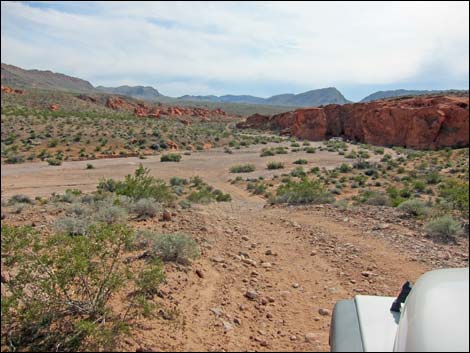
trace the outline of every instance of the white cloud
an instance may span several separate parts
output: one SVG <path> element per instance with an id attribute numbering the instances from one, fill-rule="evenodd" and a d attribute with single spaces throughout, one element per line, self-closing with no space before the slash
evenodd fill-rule
<path id="1" fill-rule="evenodd" d="M 274 3 L 196 2 L 99 2 L 86 4 L 86 11 L 78 11 L 80 4 L 48 4 L 42 8 L 14 2 L 2 2 L 2 62 L 32 68 L 50 69 L 88 79 L 94 84 L 126 83 L 154 85 L 165 94 L 256 93 L 257 87 L 248 85 L 261 81 L 276 82 L 286 86 L 313 88 L 343 85 L 388 85 L 419 78 L 420 73 L 430 74 L 429 67 L 437 71 L 436 76 L 468 80 L 468 60 L 469 24 L 468 3 L 342 3 L 302 2 Z M 245 82 L 248 86 L 243 92 L 229 92 L 226 88 Z M 216 88 L 211 82 L 219 82 Z M 279 93 L 274 87 L 272 93 Z"/>

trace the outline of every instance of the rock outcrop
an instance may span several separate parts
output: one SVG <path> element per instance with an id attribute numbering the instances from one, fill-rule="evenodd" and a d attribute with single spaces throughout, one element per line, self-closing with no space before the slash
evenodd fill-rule
<path id="1" fill-rule="evenodd" d="M 25 92 L 22 90 L 18 89 L 14 89 L 10 87 L 1 85 L 1 91 L 5 93 L 12 94 L 22 94 Z"/>
<path id="2" fill-rule="evenodd" d="M 49 106 L 49 110 L 54 111 L 58 111 L 59 109 L 59 105 L 57 104 L 50 104 Z"/>
<path id="3" fill-rule="evenodd" d="M 440 96 L 408 97 L 398 99 L 341 105 L 328 105 L 323 107 L 302 109 L 270 116 L 255 114 L 236 126 L 243 128 L 250 128 L 280 130 L 282 134 L 290 135 L 309 140 L 322 140 L 334 137 L 341 137 L 351 140 L 385 146 L 399 146 L 418 149 L 434 149 L 444 147 L 465 147 L 469 145 L 469 98 L 464 96 Z"/>
<path id="4" fill-rule="evenodd" d="M 167 117 L 192 117 L 199 118 L 204 121 L 210 121 L 210 118 L 215 117 L 227 117 L 228 115 L 226 112 L 219 108 L 212 110 L 205 108 L 193 107 L 195 108 L 174 106 L 163 107 L 160 103 L 156 106 L 153 107 L 143 103 L 138 103 L 130 102 L 121 97 L 109 96 L 106 101 L 105 106 L 114 110 L 120 110 L 131 111 L 138 117 L 147 117 L 160 118 L 164 116 Z M 185 119 L 179 120 L 184 124 L 189 124 L 190 122 Z M 77 98 L 84 100 L 89 100 L 79 95 Z"/>

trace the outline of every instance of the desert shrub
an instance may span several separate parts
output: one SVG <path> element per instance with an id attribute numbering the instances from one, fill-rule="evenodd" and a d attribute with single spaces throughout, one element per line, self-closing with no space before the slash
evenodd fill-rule
<path id="1" fill-rule="evenodd" d="M 175 234 L 163 234 L 154 237 L 152 244 L 152 252 L 155 256 L 160 258 L 164 261 L 170 261 L 182 264 L 188 264 L 193 260 L 199 257 L 199 251 L 196 242 L 190 236 L 183 234 L 177 233 Z"/>
<path id="2" fill-rule="evenodd" d="M 359 195 L 358 198 L 359 202 L 364 203 L 370 205 L 379 206 L 383 206 L 390 205 L 390 200 L 387 194 L 386 194 L 382 192 L 367 190 L 362 190 Z"/>
<path id="3" fill-rule="evenodd" d="M 425 175 L 425 178 L 428 184 L 437 184 L 441 181 L 441 177 L 437 171 L 431 171 Z"/>
<path id="4" fill-rule="evenodd" d="M 24 157 L 18 154 L 9 153 L 6 158 L 5 161 L 5 163 L 10 164 L 16 164 L 23 163 L 24 161 Z"/>
<path id="5" fill-rule="evenodd" d="M 290 173 L 291 176 L 294 177 L 299 177 L 301 178 L 306 176 L 306 174 L 305 170 L 301 167 L 295 167 Z"/>
<path id="6" fill-rule="evenodd" d="M 275 155 L 275 152 L 271 149 L 266 149 L 262 150 L 262 151 L 260 155 L 260 157 L 273 156 Z"/>
<path id="7" fill-rule="evenodd" d="M 293 162 L 294 164 L 303 165 L 308 164 L 308 161 L 305 159 L 299 159 Z"/>
<path id="8" fill-rule="evenodd" d="M 88 170 L 96 168 L 92 165 L 92 164 L 88 163 L 86 166 L 87 171 Z"/>
<path id="9" fill-rule="evenodd" d="M 189 183 L 187 179 L 176 177 L 172 177 L 170 180 L 170 185 L 173 186 L 187 185 Z"/>
<path id="10" fill-rule="evenodd" d="M 267 188 L 265 184 L 261 182 L 249 182 L 247 185 L 247 190 L 251 192 L 256 195 L 260 195 L 265 193 Z"/>
<path id="11" fill-rule="evenodd" d="M 345 163 L 342 163 L 340 167 L 339 166 L 339 171 L 342 173 L 346 173 L 351 171 L 351 166 Z"/>
<path id="12" fill-rule="evenodd" d="M 447 241 L 454 241 L 456 236 L 462 232 L 462 228 L 458 221 L 457 221 L 448 215 L 445 215 L 440 217 L 433 219 L 429 221 L 425 224 L 425 229 L 428 235 L 438 240 Z"/>
<path id="13" fill-rule="evenodd" d="M 117 188 L 118 182 L 115 180 L 111 178 L 107 179 L 101 179 L 98 184 L 97 186 L 97 190 L 99 191 L 110 192 L 115 192 Z"/>
<path id="14" fill-rule="evenodd" d="M 134 176 L 130 175 L 126 176 L 124 181 L 117 182 L 115 190 L 117 195 L 124 195 L 130 197 L 135 200 L 146 198 L 151 198 L 158 202 L 171 202 L 175 198 L 170 188 L 163 180 L 157 179 L 149 175 L 149 170 L 141 165 L 135 170 Z"/>
<path id="15" fill-rule="evenodd" d="M 86 235 L 90 224 L 88 220 L 81 218 L 70 216 L 72 217 L 66 217 L 60 218 L 55 221 L 54 226 L 55 230 L 61 234 L 65 234 L 71 236 Z"/>
<path id="16" fill-rule="evenodd" d="M 198 187 L 202 186 L 204 183 L 203 179 L 199 176 L 195 176 L 190 178 L 190 182 L 193 186 Z"/>
<path id="17" fill-rule="evenodd" d="M 110 206 L 106 207 L 101 207 L 95 215 L 95 220 L 109 224 L 113 224 L 115 223 L 119 224 L 123 224 L 127 221 L 128 215 L 126 210 L 118 206 Z"/>
<path id="18" fill-rule="evenodd" d="M 349 208 L 349 204 L 348 201 L 343 199 L 344 200 L 339 200 L 334 202 L 334 206 L 340 210 L 343 211 L 348 209 Z"/>
<path id="19" fill-rule="evenodd" d="M 331 203 L 334 201 L 334 197 L 330 193 L 326 191 L 325 187 L 318 181 L 312 181 L 305 179 L 298 182 L 294 182 L 290 181 L 280 186 L 277 190 L 276 195 L 272 200 L 273 203 L 305 204 L 306 203 L 318 204 L 325 203 Z"/>
<path id="20" fill-rule="evenodd" d="M 219 202 L 228 202 L 232 200 L 231 195 L 227 193 L 223 193 L 221 190 L 215 189 L 217 190 L 212 191 L 212 193 L 214 196 L 216 201 Z"/>
<path id="21" fill-rule="evenodd" d="M 81 217 L 87 215 L 89 212 L 90 211 L 89 207 L 83 205 L 79 203 L 72 203 L 67 209 L 67 214 L 69 215 Z"/>
<path id="22" fill-rule="evenodd" d="M 54 158 L 49 158 L 48 160 L 47 158 L 47 163 L 52 166 L 59 166 L 63 163 L 62 162 L 60 159 Z"/>
<path id="23" fill-rule="evenodd" d="M 163 162 L 180 162 L 181 158 L 181 154 L 171 153 L 170 154 L 162 155 L 160 159 L 162 163 Z"/>
<path id="24" fill-rule="evenodd" d="M 230 170 L 231 173 L 245 173 L 252 172 L 255 170 L 255 166 L 252 164 L 246 164 L 242 165 L 236 165 L 231 167 Z"/>
<path id="25" fill-rule="evenodd" d="M 402 211 L 410 216 L 417 217 L 425 216 L 429 214 L 430 210 L 426 203 L 420 200 L 416 199 L 413 199 L 405 201 L 398 206 L 398 209 L 402 210 Z"/>
<path id="26" fill-rule="evenodd" d="M 206 187 L 203 187 L 199 190 L 197 190 L 192 192 L 188 195 L 187 199 L 189 202 L 206 204 L 211 202 L 215 199 L 215 195 Z"/>
<path id="27" fill-rule="evenodd" d="M 284 163 L 280 162 L 271 162 L 267 164 L 267 168 L 268 170 L 283 169 L 284 167 Z"/>
<path id="28" fill-rule="evenodd" d="M 46 238 L 31 228 L 2 226 L 2 267 L 15 268 L 13 280 L 5 284 L 8 288 L 7 294 L 2 294 L 1 319 L 2 331 L 2 345 L 8 343 L 9 347 L 21 351 L 57 351 L 59 346 L 61 351 L 98 351 L 114 348 L 117 336 L 125 332 L 130 323 L 129 318 L 136 307 L 136 295 L 147 291 L 147 285 L 157 286 L 163 280 L 163 276 L 145 275 L 150 271 L 157 272 L 155 268 L 163 269 L 156 264 L 147 264 L 134 277 L 135 269 L 131 270 L 129 264 L 122 260 L 124 252 L 133 243 L 133 230 L 121 225 L 102 225 L 91 227 L 88 237 L 71 237 L 61 234 L 56 234 Z M 136 283 L 135 291 L 123 297 L 129 313 L 124 316 L 118 315 L 109 304 L 110 299 L 120 290 L 128 286 L 132 280 Z M 146 277 L 154 280 L 150 284 L 141 282 Z"/>
<path id="29" fill-rule="evenodd" d="M 137 276 L 136 280 L 136 284 L 139 289 L 140 293 L 145 296 L 150 296 L 156 294 L 158 291 L 159 284 L 163 282 L 165 278 L 165 274 L 163 264 L 159 258 L 153 258 L 150 262 L 150 266 L 148 266 L 141 271 Z"/>
<path id="30" fill-rule="evenodd" d="M 454 206 L 452 207 L 462 212 L 469 213 L 469 186 L 468 182 L 461 182 L 455 179 L 451 179 L 440 185 L 439 195 Z"/>
<path id="31" fill-rule="evenodd" d="M 155 217 L 160 209 L 161 209 L 161 205 L 157 203 L 154 199 L 143 198 L 138 200 L 133 204 L 132 204 L 130 208 L 132 213 L 136 215 L 137 218 L 142 220 Z"/>
<path id="32" fill-rule="evenodd" d="M 23 203 L 32 204 L 33 202 L 29 196 L 21 194 L 15 194 L 17 195 L 13 195 L 9 200 L 8 204 Z"/>
<path id="33" fill-rule="evenodd" d="M 418 180 L 413 183 L 414 190 L 418 192 L 424 192 L 426 188 L 426 184 L 422 181 Z"/>
<path id="34" fill-rule="evenodd" d="M 396 207 L 406 200 L 406 198 L 405 198 L 400 195 L 400 191 L 395 187 L 388 187 L 386 191 L 389 198 L 392 206 Z"/>
<path id="35" fill-rule="evenodd" d="M 307 147 L 303 150 L 307 153 L 311 154 L 316 153 L 316 148 L 314 147 Z"/>

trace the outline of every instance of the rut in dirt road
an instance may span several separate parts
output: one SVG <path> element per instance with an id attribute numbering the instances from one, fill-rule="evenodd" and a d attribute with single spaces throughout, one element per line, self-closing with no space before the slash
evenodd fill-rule
<path id="1" fill-rule="evenodd" d="M 349 298 L 357 294 L 371 294 L 394 295 L 406 279 L 414 280 L 427 270 L 422 265 L 411 262 L 382 241 L 358 233 L 355 229 L 338 225 L 326 216 L 322 209 L 297 211 L 287 208 L 265 208 L 262 199 L 248 195 L 242 190 L 231 204 L 202 206 L 196 210 L 197 217 L 206 225 L 206 250 L 203 258 L 195 266 L 204 272 L 204 278 L 197 279 L 178 296 L 179 307 L 186 323 L 180 334 L 152 336 L 152 329 L 139 338 L 139 343 L 145 347 L 168 350 L 169 346 L 162 346 L 162 339 L 172 337 L 173 349 L 191 351 L 206 350 L 325 351 L 329 350 L 328 339 L 332 308 L 337 300 Z"/>

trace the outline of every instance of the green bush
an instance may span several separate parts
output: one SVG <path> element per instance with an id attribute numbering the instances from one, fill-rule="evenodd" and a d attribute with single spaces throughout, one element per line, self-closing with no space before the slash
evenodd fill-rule
<path id="1" fill-rule="evenodd" d="M 165 234 L 157 236 L 153 239 L 152 252 L 155 256 L 160 258 L 164 261 L 170 261 L 185 264 L 189 264 L 193 260 L 199 257 L 199 251 L 196 243 L 190 236 L 183 234 L 177 233 L 175 234 Z"/>
<path id="2" fill-rule="evenodd" d="M 342 163 L 340 167 L 339 166 L 339 171 L 342 173 L 346 173 L 351 171 L 351 166 L 345 163 Z"/>
<path id="3" fill-rule="evenodd" d="M 358 198 L 359 202 L 364 203 L 370 205 L 379 206 L 383 206 L 390 205 L 390 200 L 387 194 L 386 194 L 382 192 L 367 190 L 362 190 L 359 195 Z"/>
<path id="4" fill-rule="evenodd" d="M 308 161 L 305 159 L 299 159 L 293 162 L 294 164 L 303 165 L 308 164 Z"/>
<path id="5" fill-rule="evenodd" d="M 252 172 L 255 170 L 255 166 L 252 164 L 246 164 L 242 165 L 236 165 L 231 167 L 230 170 L 231 173 L 245 173 Z"/>
<path id="6" fill-rule="evenodd" d="M 405 201 L 398 206 L 398 208 L 410 216 L 416 217 L 420 217 L 428 215 L 430 211 L 429 207 L 422 201 L 417 199 L 413 199 Z"/>
<path id="7" fill-rule="evenodd" d="M 181 154 L 171 153 L 170 154 L 162 155 L 160 160 L 162 161 L 160 162 L 180 162 L 181 158 L 182 158 Z"/>
<path id="8" fill-rule="evenodd" d="M 145 278 L 145 271 L 152 267 L 145 265 L 137 274 L 135 269 L 131 270 L 129 262 L 124 261 L 124 252 L 133 242 L 134 231 L 122 225 L 102 225 L 90 227 L 88 237 L 71 237 L 61 234 L 55 234 L 47 238 L 31 228 L 6 226 L 1 227 L 2 240 L 1 247 L 2 268 L 15 269 L 13 278 L 5 284 L 8 289 L 2 296 L 1 316 L 2 344 L 19 351 L 57 351 L 59 346 L 61 351 L 90 351 L 113 350 L 117 341 L 117 336 L 123 333 L 131 323 L 129 319 L 138 304 L 135 299 L 145 288 L 140 288 L 139 284 L 145 284 L 135 278 Z M 122 296 L 124 308 L 129 313 L 123 316 L 115 312 L 109 302 L 119 290 L 133 286 L 130 281 L 136 282 L 135 290 L 126 296 Z M 162 277 L 151 276 L 153 286 L 157 286 Z"/>
<path id="9" fill-rule="evenodd" d="M 191 202 L 196 203 L 206 204 L 211 202 L 215 199 L 215 195 L 206 187 L 202 187 L 200 190 L 194 191 L 189 194 L 187 198 L 187 200 Z"/>
<path id="10" fill-rule="evenodd" d="M 82 218 L 72 217 L 66 217 L 60 218 L 55 221 L 54 226 L 57 232 L 71 236 L 75 236 L 86 235 L 90 224 L 88 220 Z"/>
<path id="11" fill-rule="evenodd" d="M 103 207 L 98 210 L 95 215 L 95 219 L 100 222 L 103 222 L 109 224 L 123 224 L 127 221 L 128 215 L 126 210 L 118 206 L 106 206 L 108 207 Z"/>
<path id="12" fill-rule="evenodd" d="M 440 185 L 439 195 L 447 201 L 452 204 L 453 208 L 463 212 L 469 213 L 469 182 L 461 182 L 455 179 L 451 179 L 446 181 L 443 185 Z"/>
<path id="13" fill-rule="evenodd" d="M 33 202 L 29 196 L 20 194 L 16 194 L 9 199 L 8 203 L 11 205 L 11 204 L 22 203 L 32 204 Z"/>
<path id="14" fill-rule="evenodd" d="M 454 220 L 451 216 L 445 215 L 438 218 L 433 219 L 426 223 L 425 229 L 429 236 L 436 239 L 444 241 L 455 241 L 455 237 L 462 233 L 462 228 L 458 221 Z"/>
<path id="15" fill-rule="evenodd" d="M 175 197 L 170 188 L 163 180 L 157 179 L 149 175 L 149 170 L 140 165 L 138 169 L 135 171 L 134 176 L 130 175 L 126 176 L 124 181 L 117 182 L 115 188 L 116 195 L 124 195 L 130 197 L 135 200 L 146 198 L 151 198 L 158 202 L 164 203 L 173 201 Z"/>
<path id="16" fill-rule="evenodd" d="M 138 219 L 142 220 L 155 217 L 160 209 L 161 211 L 161 205 L 157 203 L 154 199 L 143 198 L 138 200 L 133 204 L 130 207 L 132 213 L 135 214 Z"/>
<path id="17" fill-rule="evenodd" d="M 249 182 L 247 185 L 247 190 L 251 192 L 256 195 L 260 195 L 265 193 L 267 189 L 266 185 L 264 183 L 260 182 Z"/>
<path id="18" fill-rule="evenodd" d="M 305 179 L 299 182 L 294 182 L 290 181 L 285 184 L 280 186 L 277 190 L 276 195 L 272 200 L 273 203 L 305 204 L 310 203 L 314 204 L 331 203 L 334 201 L 334 197 L 330 193 L 326 191 L 325 187 L 318 181 L 312 181 Z"/>
<path id="19" fill-rule="evenodd" d="M 290 175 L 293 177 L 297 177 L 302 178 L 306 176 L 306 173 L 302 166 L 301 168 L 300 166 L 295 168 L 290 172 Z"/>
<path id="20" fill-rule="evenodd" d="M 47 158 L 47 163 L 52 166 L 60 166 L 62 163 L 63 162 L 59 159 L 53 158 L 49 158 L 48 160 Z"/>
<path id="21" fill-rule="evenodd" d="M 170 185 L 173 186 L 188 185 L 189 183 L 187 179 L 176 177 L 172 177 L 170 180 Z"/>
<path id="22" fill-rule="evenodd" d="M 283 169 L 284 167 L 284 163 L 280 162 L 271 162 L 267 164 L 267 168 L 268 170 Z"/>

